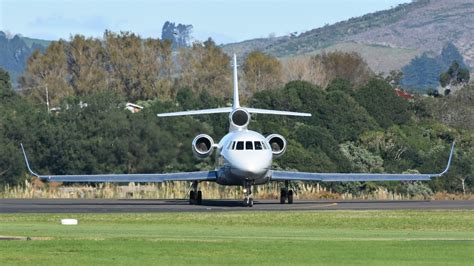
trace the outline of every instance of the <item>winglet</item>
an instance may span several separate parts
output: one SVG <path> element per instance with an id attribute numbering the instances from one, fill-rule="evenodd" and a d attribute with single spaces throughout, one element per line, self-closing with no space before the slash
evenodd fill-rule
<path id="1" fill-rule="evenodd" d="M 446 168 L 442 172 L 435 176 L 441 176 L 447 173 L 451 165 L 451 163 L 453 155 L 455 144 L 454 140 L 451 146 L 451 149 Z"/>
<path id="2" fill-rule="evenodd" d="M 22 143 L 20 143 L 23 154 L 27 168 L 30 173 L 31 174 L 39 178 L 40 178 L 40 175 L 36 174 L 30 167 L 28 159 Z"/>

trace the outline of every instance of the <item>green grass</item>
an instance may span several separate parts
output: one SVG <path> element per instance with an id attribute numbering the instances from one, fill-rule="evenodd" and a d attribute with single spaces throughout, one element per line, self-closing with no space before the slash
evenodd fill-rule
<path id="1" fill-rule="evenodd" d="M 161 264 L 307 264 L 398 265 L 402 264 L 447 265 L 472 265 L 474 258 L 474 211 L 327 211 L 323 212 L 249 212 L 193 213 L 121 214 L 28 214 L 0 215 L 0 236 L 28 236 L 41 239 L 30 241 L 0 241 L 0 264 Z M 78 218 L 80 223 L 76 226 L 63 226 L 59 224 L 60 218 Z"/>

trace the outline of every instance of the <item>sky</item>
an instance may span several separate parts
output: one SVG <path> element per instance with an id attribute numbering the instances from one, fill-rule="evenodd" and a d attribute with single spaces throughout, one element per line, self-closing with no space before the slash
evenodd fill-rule
<path id="1" fill-rule="evenodd" d="M 75 34 L 80 34 L 90 37 L 101 37 L 106 29 L 114 31 L 131 31 L 145 37 L 161 38 L 161 29 L 165 21 L 194 25 L 192 35 L 195 40 L 204 40 L 211 36 L 217 43 L 235 42 L 254 38 L 267 37 L 271 34 L 278 36 L 287 35 L 293 32 L 300 33 L 329 24 L 381 10 L 388 9 L 402 3 L 412 2 L 408 0 L 312 0 L 253 0 L 228 1 L 222 0 L 136 0 L 84 0 L 80 1 L 64 0 L 0 0 L 0 30 L 29 37 L 49 40 L 66 39 Z"/>

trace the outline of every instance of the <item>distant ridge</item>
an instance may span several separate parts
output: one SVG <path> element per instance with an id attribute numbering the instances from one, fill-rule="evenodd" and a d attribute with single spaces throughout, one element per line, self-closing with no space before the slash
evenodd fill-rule
<path id="1" fill-rule="evenodd" d="M 223 47 L 225 51 L 230 53 L 236 51 L 244 54 L 254 50 L 262 51 L 281 58 L 318 53 L 327 50 L 356 51 L 362 49 L 371 50 L 371 47 L 388 49 L 381 53 L 374 48 L 375 54 L 370 51 L 365 52 L 377 58 L 378 64 L 370 63 L 375 59 L 364 56 L 375 72 L 387 72 L 392 69 L 399 69 L 416 56 L 426 52 L 434 56 L 440 54 L 443 47 L 448 43 L 453 43 L 461 53 L 467 65 L 472 69 L 474 68 L 474 45 L 472 45 L 474 33 L 474 2 L 470 0 L 418 0 L 411 3 L 403 4 L 388 10 L 380 11 L 308 31 L 294 37 L 288 36 L 273 38 L 263 38 L 225 45 Z M 392 53 L 392 57 L 386 57 L 386 51 L 391 49 L 397 49 L 401 59 L 397 55 Z"/>
<path id="2" fill-rule="evenodd" d="M 16 35 L 10 36 L 6 33 L 0 30 L 0 67 L 8 71 L 15 86 L 18 77 L 22 74 L 26 66 L 27 61 L 29 57 L 34 51 L 38 49 L 42 51 L 49 45 L 50 41 L 36 39 L 24 37 L 20 35 Z"/>

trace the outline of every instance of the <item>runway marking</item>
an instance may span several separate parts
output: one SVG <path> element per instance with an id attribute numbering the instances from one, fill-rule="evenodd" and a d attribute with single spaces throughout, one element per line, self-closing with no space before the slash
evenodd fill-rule
<path id="1" fill-rule="evenodd" d="M 314 236 L 308 237 L 300 236 L 302 237 L 288 236 L 278 236 L 274 237 L 268 236 L 214 236 L 210 237 L 206 235 L 198 236 L 193 236 L 192 238 L 188 238 L 180 236 L 165 236 L 161 237 L 156 235 L 152 238 L 144 239 L 146 241 L 181 241 L 204 242 L 222 242 L 236 240 L 246 240 L 253 241 L 257 239 L 263 241 L 287 240 L 298 241 L 358 241 L 362 242 L 369 241 L 397 241 L 401 242 L 416 241 L 457 241 L 474 242 L 474 238 L 451 238 L 453 237 L 444 238 L 432 237 L 434 238 L 426 237 L 400 238 L 380 237 L 382 238 L 370 237 L 355 238 L 345 237 L 320 237 Z"/>
<path id="2" fill-rule="evenodd" d="M 312 209 L 316 207 L 316 208 L 331 207 L 336 206 L 339 204 L 337 203 L 330 203 L 332 204 L 321 205 L 317 205 L 305 206 L 300 208 L 296 207 L 297 208 L 293 207 L 290 209 L 295 209 L 299 210 L 304 209 Z M 294 204 L 293 206 L 295 206 Z"/>
<path id="3" fill-rule="evenodd" d="M 51 240 L 54 238 L 50 237 L 38 237 L 20 236 L 0 236 L 0 241 L 20 240 L 24 240 L 28 241 L 33 240 Z"/>

